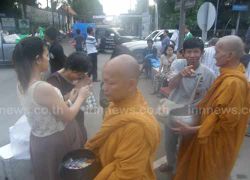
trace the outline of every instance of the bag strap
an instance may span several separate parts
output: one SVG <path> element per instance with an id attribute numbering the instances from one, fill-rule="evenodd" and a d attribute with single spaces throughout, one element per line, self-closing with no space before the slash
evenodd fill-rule
<path id="1" fill-rule="evenodd" d="M 196 85 L 193 91 L 187 104 L 188 105 L 192 104 L 192 103 L 194 100 L 196 93 L 196 91 L 201 81 L 202 77 L 202 75 L 201 74 L 197 74 L 198 79 L 197 80 Z"/>

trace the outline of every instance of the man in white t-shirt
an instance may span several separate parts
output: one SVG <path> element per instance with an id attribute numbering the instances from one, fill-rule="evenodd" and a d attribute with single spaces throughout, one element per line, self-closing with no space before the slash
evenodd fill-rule
<path id="1" fill-rule="evenodd" d="M 196 91 L 195 97 L 192 103 L 195 104 L 199 102 L 203 97 L 206 92 L 214 81 L 215 77 L 214 73 L 207 67 L 200 63 L 200 60 L 204 51 L 204 45 L 201 39 L 195 38 L 191 38 L 183 42 L 183 55 L 185 59 L 178 59 L 172 64 L 171 69 L 174 74 L 169 82 L 169 88 L 173 89 L 169 97 L 169 99 L 173 101 L 178 104 L 183 104 L 187 103 L 190 99 L 190 97 L 196 86 L 197 82 L 197 75 L 200 75 L 202 78 Z M 165 140 L 166 150 L 167 164 L 163 164 L 159 167 L 161 172 L 166 172 L 173 173 L 175 168 L 176 163 L 177 147 L 179 136 L 173 133 L 172 129 L 165 124 Z"/>

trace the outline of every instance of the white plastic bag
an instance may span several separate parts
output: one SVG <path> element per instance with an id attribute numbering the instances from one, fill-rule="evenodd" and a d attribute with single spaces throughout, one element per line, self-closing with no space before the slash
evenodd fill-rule
<path id="1" fill-rule="evenodd" d="M 22 115 L 17 122 L 13 126 L 9 128 L 10 141 L 11 149 L 15 159 L 30 159 L 30 147 L 29 149 L 30 143 L 30 135 L 31 129 L 28 123 L 27 119 L 25 115 Z"/>
<path id="2" fill-rule="evenodd" d="M 9 35 L 3 35 L 3 40 L 4 38 L 5 43 L 10 43 L 15 44 L 16 43 L 16 39 L 19 39 L 19 36 L 16 34 L 13 34 Z"/>

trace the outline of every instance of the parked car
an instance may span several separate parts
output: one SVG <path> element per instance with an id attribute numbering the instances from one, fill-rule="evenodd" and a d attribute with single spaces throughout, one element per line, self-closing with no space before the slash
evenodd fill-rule
<path id="1" fill-rule="evenodd" d="M 106 50 L 113 50 L 116 43 L 120 43 L 121 44 L 127 42 L 134 41 L 132 40 L 137 40 L 138 38 L 134 36 L 128 36 L 126 32 L 122 29 L 118 28 L 98 27 L 96 27 L 95 34 L 97 40 L 99 44 L 99 50 L 100 52 L 104 52 Z"/>
<path id="2" fill-rule="evenodd" d="M 3 36 L 0 32 L 0 65 L 11 65 L 13 64 L 12 59 L 12 54 L 15 47 L 16 43 L 8 43 L 4 42 Z"/>
<path id="3" fill-rule="evenodd" d="M 163 29 L 161 30 L 156 30 L 154 31 L 143 40 L 128 42 L 121 44 L 126 47 L 133 53 L 137 60 L 140 65 L 143 61 L 143 51 L 147 46 L 147 41 L 148 39 L 152 39 L 154 42 L 154 46 L 157 48 L 158 52 L 160 51 L 161 47 L 161 41 L 163 37 L 164 30 Z M 175 30 L 176 29 L 169 29 L 169 36 L 170 38 Z"/>

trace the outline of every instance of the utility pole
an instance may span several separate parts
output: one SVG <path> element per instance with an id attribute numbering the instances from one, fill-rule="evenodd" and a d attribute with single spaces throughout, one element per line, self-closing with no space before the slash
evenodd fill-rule
<path id="1" fill-rule="evenodd" d="M 154 1 L 155 7 L 155 28 L 158 29 L 159 28 L 159 24 L 158 26 L 159 22 L 158 15 L 159 17 L 158 12 L 158 4 L 157 0 Z"/>
<path id="2" fill-rule="evenodd" d="M 213 34 L 215 35 L 216 34 L 217 26 L 218 12 L 220 1 L 221 0 L 217 0 L 216 13 L 216 17 L 215 21 L 214 30 Z"/>
<path id="3" fill-rule="evenodd" d="M 186 13 L 185 4 L 185 0 L 181 0 L 180 3 L 180 14 L 179 29 L 179 45 L 178 49 L 182 48 L 183 42 L 184 42 L 185 26 L 185 19 Z"/>
<path id="4" fill-rule="evenodd" d="M 54 4 L 53 0 L 51 0 L 51 7 L 52 19 L 52 23 L 54 26 L 54 13 L 53 15 Z"/>
<path id="5" fill-rule="evenodd" d="M 20 3 L 21 13 L 22 19 L 24 19 L 25 18 L 24 7 L 23 3 Z"/>
<path id="6" fill-rule="evenodd" d="M 238 12 L 237 23 L 236 24 L 236 28 L 235 35 L 239 34 L 238 33 L 240 20 L 241 14 L 241 12 Z"/>

